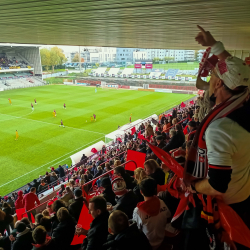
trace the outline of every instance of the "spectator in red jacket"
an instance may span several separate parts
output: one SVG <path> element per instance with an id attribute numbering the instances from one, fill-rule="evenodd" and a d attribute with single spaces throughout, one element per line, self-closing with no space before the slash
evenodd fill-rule
<path id="1" fill-rule="evenodd" d="M 27 213 L 29 219 L 31 222 L 31 212 L 35 218 L 36 212 L 37 211 L 33 208 L 35 208 L 37 203 L 37 205 L 40 205 L 40 202 L 36 194 L 36 188 L 32 187 L 30 193 L 26 194 L 23 199 L 24 201 L 24 207 L 26 211 L 26 212 L 30 210 L 31 210 L 31 211 Z"/>
<path id="2" fill-rule="evenodd" d="M 23 192 L 21 189 L 18 193 L 18 197 L 15 203 L 15 208 L 18 209 L 23 208 L 24 207 Z"/>

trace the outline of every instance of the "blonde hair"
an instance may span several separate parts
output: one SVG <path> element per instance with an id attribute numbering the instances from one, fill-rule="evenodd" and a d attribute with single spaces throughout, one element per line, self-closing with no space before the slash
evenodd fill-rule
<path id="1" fill-rule="evenodd" d="M 42 211 L 42 215 L 45 217 L 50 217 L 50 213 L 49 213 L 48 209 L 46 209 Z"/>
<path id="2" fill-rule="evenodd" d="M 6 216 L 5 212 L 0 209 L 0 221 L 3 221 L 4 220 Z"/>
<path id="3" fill-rule="evenodd" d="M 115 168 L 116 167 L 121 165 L 121 161 L 120 160 L 116 160 L 114 163 Z"/>
<path id="4" fill-rule="evenodd" d="M 145 161 L 144 166 L 146 166 L 150 169 L 153 174 L 158 167 L 159 169 L 159 166 L 157 162 L 153 159 L 148 159 L 150 160 Z"/>
<path id="5" fill-rule="evenodd" d="M 102 170 L 102 168 L 103 167 L 99 166 L 98 165 L 97 170 Z"/>
<path id="6" fill-rule="evenodd" d="M 143 168 L 139 167 L 138 169 L 137 167 L 134 171 L 134 176 L 138 184 L 144 179 L 147 177 L 145 170 Z"/>
<path id="7" fill-rule="evenodd" d="M 177 124 L 177 119 L 175 117 L 172 121 L 172 125 L 173 125 Z"/>
<path id="8" fill-rule="evenodd" d="M 85 184 L 85 180 L 84 175 L 83 173 L 81 176 L 81 185 Z"/>
<path id="9" fill-rule="evenodd" d="M 75 180 L 74 179 L 70 179 L 69 182 L 69 184 L 75 185 Z"/>

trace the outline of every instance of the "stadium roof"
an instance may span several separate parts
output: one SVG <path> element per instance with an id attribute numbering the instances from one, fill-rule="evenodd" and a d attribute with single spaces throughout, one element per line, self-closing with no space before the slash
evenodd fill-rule
<path id="1" fill-rule="evenodd" d="M 250 1 L 242 0 L 212 0 L 208 1 L 200 0 L 146 0 L 142 1 L 126 0 L 108 0 L 104 1 L 100 0 L 91 1 L 69 0 L 12 0 L 12 1 L 1 1 L 0 15 L 1 31 L 0 42 L 40 44 L 75 45 L 94 46 L 124 47 L 157 48 L 190 49 L 200 49 L 200 46 L 194 41 L 194 37 L 197 33 L 196 23 L 211 31 L 218 40 L 222 40 L 228 49 L 250 49 Z"/>

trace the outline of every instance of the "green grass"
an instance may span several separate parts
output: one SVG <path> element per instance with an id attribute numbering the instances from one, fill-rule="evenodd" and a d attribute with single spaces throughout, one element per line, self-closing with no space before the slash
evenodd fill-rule
<path id="1" fill-rule="evenodd" d="M 47 171 L 50 166 L 56 167 L 60 164 L 72 164 L 69 156 L 101 140 L 105 141 L 105 135 L 117 129 L 117 125 L 122 125 L 128 123 L 131 112 L 133 121 L 140 118 L 144 118 L 154 113 L 158 114 L 192 97 L 192 95 L 159 93 L 138 91 L 121 90 L 99 89 L 96 94 L 94 88 L 79 86 L 51 85 L 46 86 L 5 91 L 0 93 L 0 132 L 1 136 L 0 145 L 0 195 L 6 194 L 31 181 Z M 90 117 L 94 112 L 97 116 L 97 121 L 90 123 Z M 19 140 L 15 141 L 15 132 L 17 129 L 19 133 Z M 55 108 L 58 116 L 54 119 L 52 113 Z M 59 127 L 61 118 L 66 128 Z M 34 111 L 31 110 L 31 101 L 34 105 Z M 12 99 L 12 105 L 9 104 L 8 97 Z M 67 109 L 63 109 L 63 103 L 66 103 Z M 34 98 L 37 98 L 37 105 L 34 104 Z"/>
<path id="2" fill-rule="evenodd" d="M 198 62 L 194 62 L 192 63 L 176 63 L 160 64 L 153 64 L 153 69 L 162 69 L 166 70 L 171 68 L 172 69 L 189 70 L 194 70 L 195 68 L 199 68 L 199 64 Z M 129 65 L 131 66 L 127 66 L 127 68 L 134 68 L 134 65 Z"/>

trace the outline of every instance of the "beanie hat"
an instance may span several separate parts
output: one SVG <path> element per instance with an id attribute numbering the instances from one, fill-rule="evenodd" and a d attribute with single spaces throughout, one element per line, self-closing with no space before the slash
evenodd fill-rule
<path id="1" fill-rule="evenodd" d="M 122 194 L 126 193 L 126 184 L 124 180 L 121 176 L 117 176 L 117 175 L 113 177 L 112 180 L 111 185 L 112 183 L 112 188 L 113 192 L 117 195 L 124 195 Z"/>
<path id="2" fill-rule="evenodd" d="M 54 171 L 54 167 L 51 167 L 51 171 Z"/>
<path id="3" fill-rule="evenodd" d="M 17 225 L 16 229 L 18 233 L 22 233 L 26 228 L 26 227 L 25 223 L 21 222 Z"/>

